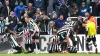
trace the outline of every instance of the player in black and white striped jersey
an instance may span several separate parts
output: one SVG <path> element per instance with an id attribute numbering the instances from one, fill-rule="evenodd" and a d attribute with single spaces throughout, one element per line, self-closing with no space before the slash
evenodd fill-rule
<path id="1" fill-rule="evenodd" d="M 27 27 L 26 29 L 19 33 L 19 36 L 23 35 L 23 40 L 25 47 L 25 48 L 27 52 L 28 53 L 32 53 L 34 50 L 33 42 L 30 32 L 29 34 L 29 29 Z M 30 47 L 31 51 L 29 51 L 29 49 Z"/>
<path id="2" fill-rule="evenodd" d="M 32 40 L 33 44 L 33 47 L 34 45 L 33 50 L 35 48 L 34 52 L 35 50 L 37 54 L 38 53 L 40 49 L 39 42 L 39 29 L 37 25 L 32 18 L 30 14 L 31 13 L 28 13 L 28 17 L 24 19 L 26 20 L 24 21 L 26 21 L 29 32 L 30 35 L 33 41 Z M 37 49 L 36 50 L 36 48 L 37 48 Z"/>
<path id="3" fill-rule="evenodd" d="M 69 18 L 67 23 L 66 24 L 67 26 L 71 28 L 71 33 L 70 31 L 71 35 L 70 33 L 70 38 L 72 41 L 74 48 L 76 46 L 76 42 L 77 42 L 75 39 L 75 37 L 77 37 L 78 26 L 78 22 L 76 21 L 72 21 L 71 18 Z M 75 36 L 72 35 L 76 34 L 75 35 Z"/>
<path id="4" fill-rule="evenodd" d="M 73 21 L 69 20 L 70 21 L 65 24 L 67 25 L 65 25 L 61 28 L 59 29 L 57 33 L 60 38 L 60 39 L 62 46 L 61 44 L 61 49 L 64 53 L 65 52 L 67 48 L 66 49 L 67 45 L 70 46 L 71 46 L 69 39 L 70 38 L 72 40 L 73 44 L 73 46 L 76 46 L 76 42 L 74 36 L 73 35 L 75 31 L 77 28 L 77 23 Z"/>
<path id="5" fill-rule="evenodd" d="M 57 30 L 55 28 L 53 31 L 53 35 L 55 35 L 49 38 L 49 42 L 47 44 L 49 45 L 48 48 L 49 53 L 56 53 L 60 52 L 60 49 L 59 42 L 60 44 L 59 39 L 57 35 Z"/>
<path id="6" fill-rule="evenodd" d="M 70 39 L 68 39 L 70 34 L 70 30 L 67 25 L 64 25 L 63 27 L 58 30 L 57 34 L 59 38 L 61 45 L 61 50 L 62 52 L 66 52 L 67 47 L 67 43 L 70 47 L 71 46 L 69 42 L 68 44 L 68 40 Z M 66 29 L 66 27 L 67 27 L 67 28 Z"/>
<path id="7" fill-rule="evenodd" d="M 13 49 L 17 50 L 16 54 L 17 53 L 21 53 L 23 50 L 21 46 L 17 41 L 15 37 L 14 37 L 12 33 L 7 33 L 5 34 L 4 34 L 1 40 L 4 41 L 4 40 L 2 39 L 7 38 L 10 44 Z"/>

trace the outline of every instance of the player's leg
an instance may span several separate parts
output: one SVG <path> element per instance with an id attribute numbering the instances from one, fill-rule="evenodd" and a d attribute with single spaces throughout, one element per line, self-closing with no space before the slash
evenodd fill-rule
<path id="1" fill-rule="evenodd" d="M 92 39 L 92 40 L 95 47 L 97 47 L 96 41 L 96 37 L 94 35 Z"/>
<path id="2" fill-rule="evenodd" d="M 92 39 L 93 43 L 95 47 L 95 52 L 98 53 L 97 45 L 96 40 L 96 36 L 94 35 Z"/>
<path id="3" fill-rule="evenodd" d="M 28 52 L 31 53 L 34 51 L 33 48 L 33 44 L 29 44 L 29 46 L 31 50 L 31 51 Z"/>
<path id="4" fill-rule="evenodd" d="M 10 34 L 9 37 L 9 41 L 12 47 L 13 48 L 18 51 L 17 52 L 17 53 L 21 53 L 22 52 L 22 48 L 20 44 L 18 44 L 18 43 L 14 37 L 12 37 L 14 36 Z"/>
<path id="5" fill-rule="evenodd" d="M 76 38 L 72 35 L 74 34 L 70 34 L 70 38 L 72 41 L 74 48 L 76 46 L 77 42 L 75 39 Z"/>
<path id="6" fill-rule="evenodd" d="M 63 54 L 65 50 L 64 46 L 65 48 L 65 37 L 67 36 L 64 36 L 64 33 L 60 33 L 59 35 L 58 33 L 61 45 L 61 51 Z"/>
<path id="7" fill-rule="evenodd" d="M 25 44 L 25 48 L 28 54 L 29 50 L 29 45 L 27 44 Z"/>
<path id="8" fill-rule="evenodd" d="M 17 46 L 13 49 L 17 50 L 17 53 L 22 53 L 22 47 L 21 46 Z"/>
<path id="9" fill-rule="evenodd" d="M 36 33 L 35 36 L 35 40 L 37 47 L 39 53 L 40 48 L 39 39 L 40 38 L 39 33 Z"/>
<path id="10" fill-rule="evenodd" d="M 87 51 L 88 51 L 92 50 L 90 49 L 92 45 L 91 40 L 93 39 L 91 37 L 87 37 L 86 42 L 86 47 Z"/>
<path id="11" fill-rule="evenodd" d="M 63 54 L 65 50 L 64 46 L 65 47 L 63 40 L 61 44 L 61 50 Z"/>
<path id="12" fill-rule="evenodd" d="M 36 53 L 39 53 L 40 48 L 39 39 L 40 38 L 39 33 L 36 33 L 33 37 L 34 42 L 33 46 L 36 48 L 34 48 Z"/>

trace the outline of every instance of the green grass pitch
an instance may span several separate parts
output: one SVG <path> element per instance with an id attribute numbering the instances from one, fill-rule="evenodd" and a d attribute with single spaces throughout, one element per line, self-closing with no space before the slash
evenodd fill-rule
<path id="1" fill-rule="evenodd" d="M 0 56 L 100 56 L 100 54 L 0 54 Z"/>

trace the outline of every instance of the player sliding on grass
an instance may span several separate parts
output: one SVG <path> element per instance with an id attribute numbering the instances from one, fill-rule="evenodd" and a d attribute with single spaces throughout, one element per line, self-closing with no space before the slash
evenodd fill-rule
<path id="1" fill-rule="evenodd" d="M 13 13 L 15 12 L 11 11 L 9 16 L 5 19 L 5 23 L 6 27 L 5 26 L 6 30 L 5 28 L 5 33 L 2 38 L 1 40 L 3 41 L 4 38 L 7 38 L 10 44 L 13 49 L 17 50 L 17 53 L 21 53 L 22 52 L 22 48 L 18 43 L 16 40 L 17 39 L 13 36 L 16 35 L 16 31 L 14 30 L 16 25 L 18 22 L 19 21 L 17 17 L 13 15 L 15 14 Z"/>

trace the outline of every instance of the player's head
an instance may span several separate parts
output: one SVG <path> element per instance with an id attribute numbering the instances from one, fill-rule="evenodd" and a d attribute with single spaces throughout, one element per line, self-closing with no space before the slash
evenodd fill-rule
<path id="1" fill-rule="evenodd" d="M 27 12 L 28 18 L 32 18 L 33 16 L 32 12 L 28 12 L 28 14 Z"/>
<path id="2" fill-rule="evenodd" d="M 90 15 L 89 11 L 88 13 L 87 11 L 85 14 L 86 19 L 89 19 Z"/>
<path id="3" fill-rule="evenodd" d="M 90 22 L 88 19 L 85 19 L 85 22 L 86 24 Z"/>

